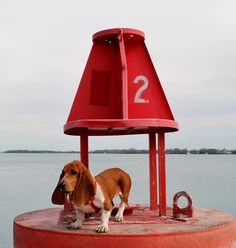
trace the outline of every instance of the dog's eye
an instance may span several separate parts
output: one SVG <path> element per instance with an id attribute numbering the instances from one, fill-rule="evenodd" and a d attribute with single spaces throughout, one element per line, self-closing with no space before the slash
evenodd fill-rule
<path id="1" fill-rule="evenodd" d="M 77 171 L 73 169 L 72 168 L 71 173 L 72 175 L 76 175 L 77 173 Z"/>

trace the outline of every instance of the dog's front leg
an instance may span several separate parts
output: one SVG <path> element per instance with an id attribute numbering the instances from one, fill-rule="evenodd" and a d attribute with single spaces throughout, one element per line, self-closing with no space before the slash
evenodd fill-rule
<path id="1" fill-rule="evenodd" d="M 97 228 L 96 232 L 100 233 L 104 233 L 108 232 L 108 224 L 111 213 L 111 210 L 109 211 L 103 209 L 101 215 L 101 220 L 100 224 Z"/>
<path id="2" fill-rule="evenodd" d="M 80 229 L 85 218 L 85 213 L 78 209 L 78 208 L 74 209 L 76 210 L 76 221 L 72 223 L 67 227 L 70 229 Z"/>

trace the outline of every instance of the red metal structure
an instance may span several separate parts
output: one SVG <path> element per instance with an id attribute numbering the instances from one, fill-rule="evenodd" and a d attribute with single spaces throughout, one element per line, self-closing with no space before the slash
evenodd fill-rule
<path id="1" fill-rule="evenodd" d="M 167 207 L 166 200 L 165 132 L 174 132 L 178 130 L 178 123 L 175 121 L 144 42 L 144 33 L 138 30 L 118 28 L 99 32 L 93 35 L 93 46 L 90 54 L 77 92 L 67 121 L 64 127 L 64 134 L 80 136 L 81 161 L 88 167 L 89 163 L 89 136 L 148 134 L 149 140 L 150 200 L 149 206 L 135 204 L 126 210 L 126 215 L 123 222 L 119 223 L 109 220 L 110 231 L 106 234 L 99 234 L 94 231 L 99 222 L 99 216 L 93 216 L 85 221 L 81 230 L 69 230 L 65 227 L 76 217 L 69 201 L 64 205 L 64 209 L 59 208 L 47 209 L 24 214 L 15 218 L 14 225 L 14 248 L 36 248 L 47 247 L 72 248 L 77 247 L 86 248 L 95 246 L 99 248 L 115 247 L 156 248 L 181 248 L 185 247 L 198 248 L 236 248 L 235 239 L 235 219 L 228 214 L 219 211 L 206 209 L 193 209 L 191 196 L 183 191 L 177 193 L 173 200 L 173 208 Z M 186 197 L 188 204 L 185 208 L 179 207 L 178 202 L 179 197 Z M 156 154 L 158 145 L 158 160 Z"/>
<path id="2" fill-rule="evenodd" d="M 112 29 L 96 33 L 93 37 L 93 46 L 90 54 L 76 95 L 66 124 L 64 127 L 65 134 L 74 135 L 80 135 L 81 141 L 81 160 L 85 165 L 89 166 L 88 151 L 88 136 L 96 135 L 118 135 L 149 134 L 150 168 L 150 208 L 155 211 L 160 203 L 160 215 L 166 215 L 166 191 L 165 168 L 165 132 L 172 132 L 178 130 L 178 123 L 175 121 L 156 72 L 144 42 L 144 33 L 138 30 L 130 29 Z M 156 134 L 158 134 L 159 187 L 157 185 L 156 140 Z M 159 188 L 159 199 L 157 190 Z"/>

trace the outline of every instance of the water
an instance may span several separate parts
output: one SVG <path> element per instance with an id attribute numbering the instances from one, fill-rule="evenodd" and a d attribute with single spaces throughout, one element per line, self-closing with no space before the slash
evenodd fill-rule
<path id="1" fill-rule="evenodd" d="M 79 154 L 0 154 L 0 176 L 1 174 L 0 187 L 0 248 L 9 248 L 13 246 L 13 221 L 16 216 L 23 213 L 40 209 L 53 207 L 50 201 L 52 193 L 56 184 L 63 165 L 71 161 L 79 158 Z M 167 155 L 166 159 L 167 165 L 167 197 L 168 205 L 172 205 L 172 199 L 174 194 L 179 191 L 184 190 L 192 194 L 194 206 L 221 210 L 231 213 L 236 217 L 236 156 L 232 155 Z M 123 168 L 131 175 L 132 181 L 132 188 L 129 203 L 149 203 L 149 168 L 148 155 L 134 154 L 127 154 L 123 155 L 115 154 L 90 154 L 90 168 L 94 175 L 106 168 L 117 166 Z"/>

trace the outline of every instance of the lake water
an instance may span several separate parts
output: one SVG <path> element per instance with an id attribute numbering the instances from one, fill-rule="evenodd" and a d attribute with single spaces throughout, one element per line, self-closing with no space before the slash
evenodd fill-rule
<path id="1" fill-rule="evenodd" d="M 10 248 L 13 244 L 13 221 L 16 216 L 23 213 L 40 209 L 53 207 L 50 201 L 51 195 L 58 180 L 59 175 L 64 165 L 72 160 L 79 159 L 80 154 L 6 154 L 0 153 L 0 171 L 1 175 L 0 186 L 0 248 Z M 168 205 L 172 205 L 172 198 L 176 192 L 184 190 L 192 194 L 194 206 L 222 210 L 230 213 L 236 216 L 236 155 L 167 155 L 166 159 L 167 167 L 167 197 Z M 94 175 L 107 168 L 118 166 L 125 170 L 131 175 L 132 181 L 132 189 L 129 201 L 131 203 L 149 203 L 149 168 L 148 155 L 134 154 L 90 154 L 90 168 Z"/>

